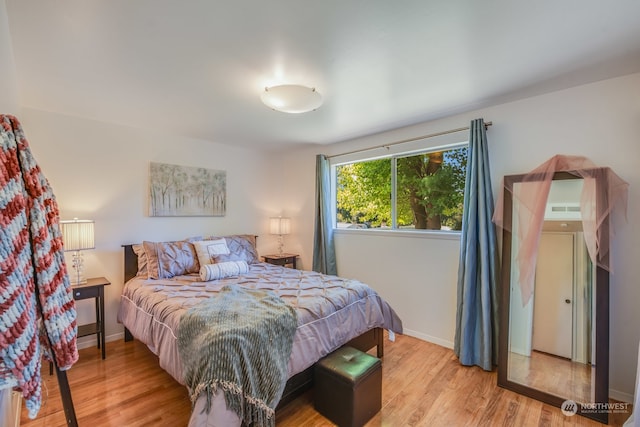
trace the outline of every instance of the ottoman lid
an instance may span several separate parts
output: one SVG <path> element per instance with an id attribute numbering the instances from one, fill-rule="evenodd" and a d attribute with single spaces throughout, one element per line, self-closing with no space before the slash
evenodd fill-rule
<path id="1" fill-rule="evenodd" d="M 351 347 L 346 346 L 337 350 L 318 362 L 317 367 L 331 371 L 337 375 L 355 383 L 361 379 L 373 368 L 381 364 L 380 359 Z"/>

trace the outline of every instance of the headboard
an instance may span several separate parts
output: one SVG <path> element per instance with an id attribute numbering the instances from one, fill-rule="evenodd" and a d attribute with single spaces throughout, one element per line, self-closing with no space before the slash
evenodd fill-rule
<path id="1" fill-rule="evenodd" d="M 138 269 L 138 265 L 137 256 L 133 250 L 133 244 L 128 244 L 126 245 L 122 245 L 124 252 L 124 283 L 136 276 Z"/>

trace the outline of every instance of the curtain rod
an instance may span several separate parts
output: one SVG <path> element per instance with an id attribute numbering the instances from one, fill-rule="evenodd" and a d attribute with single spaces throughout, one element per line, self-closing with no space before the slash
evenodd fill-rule
<path id="1" fill-rule="evenodd" d="M 339 154 L 328 156 L 326 157 L 329 159 L 336 157 L 348 155 L 382 148 L 387 148 L 397 145 L 412 142 L 419 140 L 432 138 L 458 132 L 469 130 L 470 126 L 463 127 L 454 129 L 416 137 L 411 138 L 376 146 L 347 152 Z M 484 123 L 485 129 L 492 126 L 492 122 L 490 121 Z"/>

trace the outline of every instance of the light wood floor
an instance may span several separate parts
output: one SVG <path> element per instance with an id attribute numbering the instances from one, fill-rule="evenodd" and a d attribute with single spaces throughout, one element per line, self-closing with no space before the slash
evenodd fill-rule
<path id="1" fill-rule="evenodd" d="M 383 370 L 382 410 L 368 423 L 367 427 L 424 426 L 556 426 L 596 426 L 600 424 L 579 416 L 565 417 L 559 409 L 497 387 L 496 372 L 488 373 L 476 367 L 462 367 L 451 350 L 407 336 L 398 336 L 395 343 L 386 342 Z M 103 362 L 96 348 L 80 350 L 80 360 L 68 373 L 79 427 L 122 426 L 187 426 L 190 414 L 190 404 L 186 390 L 159 367 L 157 359 L 146 347 L 137 341 L 127 343 L 118 341 L 107 343 L 107 358 Z M 36 420 L 29 420 L 23 407 L 21 426 L 25 427 L 66 426 L 55 376 L 48 376 L 48 365 L 43 368 L 43 406 Z M 328 426 L 333 425 L 313 409 L 313 392 L 310 391 L 278 412 L 276 421 L 277 427 Z M 621 425 L 629 414 L 613 414 L 609 425 Z"/>

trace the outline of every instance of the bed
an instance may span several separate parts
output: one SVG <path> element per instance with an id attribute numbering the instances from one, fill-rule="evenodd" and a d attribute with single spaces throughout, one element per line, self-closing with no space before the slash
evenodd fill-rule
<path id="1" fill-rule="evenodd" d="M 312 386 L 313 364 L 342 345 L 350 345 L 365 352 L 377 346 L 377 357 L 383 357 L 383 329 L 402 334 L 402 322 L 390 306 L 373 289 L 358 281 L 277 266 L 259 261 L 255 247 L 255 235 L 235 235 L 220 237 L 194 238 L 183 241 L 158 243 L 146 242 L 142 245 L 124 245 L 125 280 L 117 320 L 125 326 L 125 341 L 137 339 L 146 345 L 159 359 L 160 366 L 181 384 L 185 385 L 177 343 L 177 331 L 181 316 L 190 308 L 202 301 L 218 294 L 223 287 L 233 284 L 252 289 L 266 289 L 275 293 L 288 304 L 294 307 L 297 314 L 297 325 L 287 371 L 288 380 L 277 408 L 283 406 Z M 149 253 L 161 258 L 169 253 L 170 262 L 178 261 L 188 265 L 191 257 L 197 259 L 199 254 L 190 246 L 220 238 L 228 243 L 232 253 L 225 258 L 241 257 L 249 261 L 247 273 L 203 282 L 194 265 L 178 268 L 175 272 L 184 274 L 162 274 L 162 261 L 150 262 Z M 234 412 L 227 409 L 222 393 L 213 396 L 210 412 L 203 411 L 205 398 L 197 398 L 192 413 L 190 426 L 241 425 L 240 419 Z M 177 243 L 181 248 L 170 248 Z"/>

